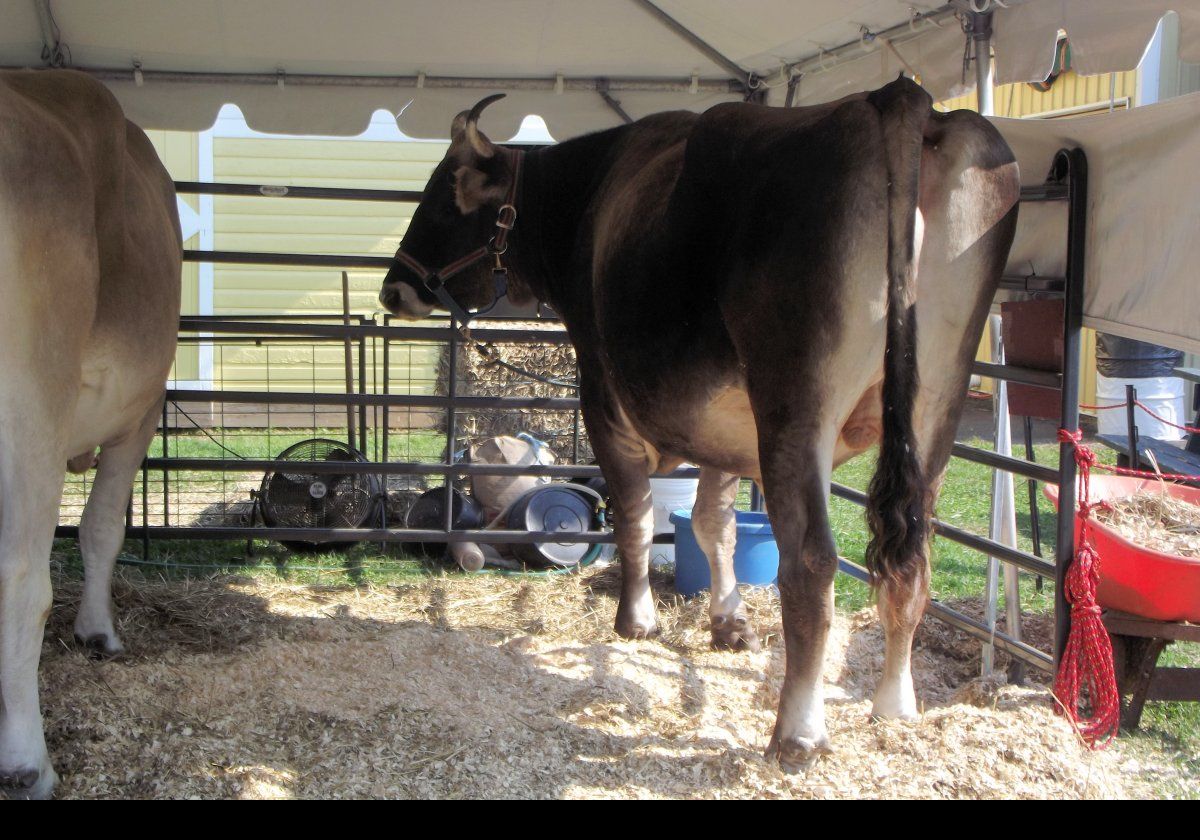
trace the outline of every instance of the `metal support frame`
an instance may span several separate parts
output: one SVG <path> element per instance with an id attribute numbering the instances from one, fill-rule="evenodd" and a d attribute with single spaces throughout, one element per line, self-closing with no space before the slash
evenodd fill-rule
<path id="1" fill-rule="evenodd" d="M 649 0 L 632 0 L 633 3 L 641 8 L 713 62 L 724 69 L 729 75 L 740 83 L 748 94 L 758 87 L 753 75 L 713 47 Z"/>
<path id="2" fill-rule="evenodd" d="M 388 89 L 429 89 L 594 92 L 604 89 L 614 92 L 659 92 L 745 95 L 747 86 L 736 79 L 657 77 L 604 78 L 596 77 L 535 78 L 521 77 L 402 75 L 389 76 L 371 75 L 341 75 L 298 73 L 235 73 L 172 71 L 103 67 L 73 67 L 101 81 L 136 83 L 139 73 L 143 84 L 205 84 L 279 87 L 281 81 L 289 87 L 377 88 Z M 25 69 L 15 65 L 5 65 L 2 69 Z"/>

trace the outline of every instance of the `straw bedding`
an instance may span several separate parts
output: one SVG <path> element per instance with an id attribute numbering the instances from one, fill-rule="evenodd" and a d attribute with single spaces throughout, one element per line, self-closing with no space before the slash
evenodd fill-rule
<path id="1" fill-rule="evenodd" d="M 69 641 L 79 582 L 61 574 L 43 653 L 41 677 L 48 738 L 66 797 L 592 797 L 819 798 L 834 797 L 1105 797 L 1125 794 L 1116 753 L 1089 753 L 1051 710 L 1045 688 L 1015 688 L 977 679 L 979 646 L 928 620 L 918 640 L 914 666 L 925 716 L 918 724 L 870 722 L 869 697 L 882 661 L 882 634 L 869 612 L 837 618 L 830 642 L 826 672 L 829 724 L 837 752 L 805 775 L 785 775 L 762 757 L 772 726 L 782 672 L 777 595 L 761 590 L 748 594 L 748 607 L 767 644 L 759 655 L 709 651 L 705 600 L 683 602 L 670 595 L 669 581 L 656 577 L 663 633 L 655 642 L 619 641 L 611 631 L 619 579 L 616 569 L 592 569 L 582 574 L 543 579 L 435 576 L 385 587 L 301 586 L 234 577 L 164 584 L 121 569 L 115 587 L 121 630 L 130 653 L 122 661 L 91 662 Z"/>
<path id="2" fill-rule="evenodd" d="M 1098 508 L 1095 517 L 1135 544 L 1166 553 L 1189 558 L 1200 558 L 1200 507 L 1175 497 L 1167 495 L 1164 488 L 1161 492 L 1144 490 L 1132 496 L 1113 500 L 1109 506 Z"/>

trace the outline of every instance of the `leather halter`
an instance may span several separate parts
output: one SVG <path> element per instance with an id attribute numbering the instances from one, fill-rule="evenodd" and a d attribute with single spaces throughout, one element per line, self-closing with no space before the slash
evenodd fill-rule
<path id="1" fill-rule="evenodd" d="M 491 310 L 501 297 L 507 296 L 508 269 L 500 261 L 508 246 L 507 239 L 517 220 L 517 211 L 515 204 L 524 155 L 524 151 L 504 149 L 499 150 L 511 156 L 513 173 L 511 184 L 504 203 L 500 206 L 495 224 L 497 231 L 486 244 L 457 259 L 437 270 L 431 270 L 414 257 L 404 251 L 402 246 L 395 252 L 394 263 L 402 264 L 414 272 L 425 289 L 435 296 L 461 328 L 465 328 L 472 318 Z M 492 303 L 483 309 L 472 312 L 461 306 L 445 288 L 445 282 L 455 275 L 489 257 L 494 257 L 495 264 L 493 268 L 494 296 Z"/>

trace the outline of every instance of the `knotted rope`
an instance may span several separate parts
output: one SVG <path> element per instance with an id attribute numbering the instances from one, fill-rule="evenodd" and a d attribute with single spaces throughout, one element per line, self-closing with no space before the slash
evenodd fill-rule
<path id="1" fill-rule="evenodd" d="M 1096 454 L 1082 442 L 1082 432 L 1059 429 L 1058 441 L 1072 445 L 1078 470 L 1080 530 L 1076 556 L 1066 572 L 1064 597 L 1070 606 L 1071 627 L 1055 681 L 1055 694 L 1060 712 L 1066 715 L 1091 749 L 1104 748 L 1115 736 L 1119 728 L 1120 700 L 1116 681 L 1111 640 L 1101 618 L 1101 609 L 1097 603 L 1100 558 L 1090 540 L 1090 522 L 1093 509 L 1106 506 L 1106 502 L 1092 503 L 1090 497 L 1090 472 L 1096 461 Z M 1079 714 L 1081 696 L 1086 686 L 1091 713 L 1086 717 Z"/>

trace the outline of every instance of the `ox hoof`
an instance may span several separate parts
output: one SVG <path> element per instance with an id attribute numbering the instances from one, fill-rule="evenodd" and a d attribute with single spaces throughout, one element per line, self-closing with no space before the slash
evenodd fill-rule
<path id="1" fill-rule="evenodd" d="M 657 636 L 660 630 L 656 622 L 645 622 L 633 620 L 623 621 L 619 615 L 614 629 L 621 638 L 632 640 L 643 640 Z"/>
<path id="2" fill-rule="evenodd" d="M 111 659 L 122 655 L 126 650 L 117 636 L 104 633 L 95 633 L 85 636 L 75 634 L 75 640 L 86 652 L 88 656 L 94 659 Z"/>
<path id="3" fill-rule="evenodd" d="M 910 722 L 915 722 L 921 717 L 915 708 L 899 708 L 882 704 L 877 701 L 872 706 L 871 718 L 878 720 L 896 720 Z"/>
<path id="4" fill-rule="evenodd" d="M 770 760 L 776 760 L 784 771 L 790 773 L 804 772 L 814 766 L 821 756 L 832 753 L 832 747 L 827 735 L 823 734 L 816 738 L 808 738 L 796 736 L 785 738 L 774 735 L 765 755 Z"/>
<path id="5" fill-rule="evenodd" d="M 618 606 L 615 624 L 615 629 L 618 635 L 625 639 L 636 640 L 646 639 L 658 635 L 659 628 L 652 598 L 647 590 L 643 596 L 639 597 L 623 595 Z"/>
<path id="6" fill-rule="evenodd" d="M 874 697 L 871 716 L 876 719 L 890 720 L 916 721 L 920 717 L 915 696 L 910 679 L 904 682 L 890 683 L 886 681 L 880 685 Z"/>
<path id="7" fill-rule="evenodd" d="M 714 650 L 725 650 L 758 652 L 761 648 L 758 637 L 746 616 L 739 614 L 731 616 L 713 616 L 711 620 L 711 643 Z"/>
<path id="8" fill-rule="evenodd" d="M 0 792 L 10 799 L 25 799 L 42 800 L 51 798 L 58 777 L 48 765 L 44 770 L 32 768 L 22 768 L 10 770 L 0 769 Z"/>

